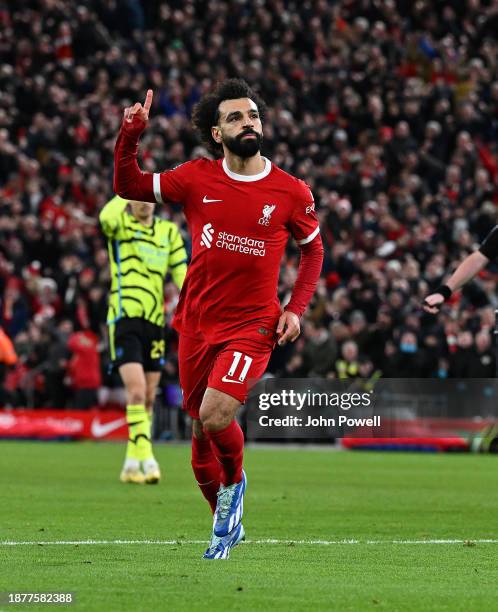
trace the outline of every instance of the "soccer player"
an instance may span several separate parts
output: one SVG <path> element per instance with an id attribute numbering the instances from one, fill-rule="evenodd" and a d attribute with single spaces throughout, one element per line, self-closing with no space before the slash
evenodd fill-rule
<path id="1" fill-rule="evenodd" d="M 321 270 L 323 250 L 313 198 L 308 186 L 277 167 L 260 153 L 263 138 L 262 121 L 266 105 L 243 80 L 229 79 L 219 84 L 215 90 L 203 96 L 193 111 L 193 123 L 205 143 L 219 160 L 199 159 L 187 162 L 170 171 L 151 174 L 140 170 L 137 163 L 138 139 L 147 125 L 153 94 L 149 89 L 143 106 L 139 103 L 125 109 L 124 118 L 115 147 L 115 190 L 124 197 L 182 203 L 192 237 L 193 248 L 191 264 L 180 297 L 173 324 L 179 332 L 179 370 L 185 410 L 193 417 L 192 465 L 195 477 L 214 514 L 212 538 L 204 558 L 228 558 L 230 551 L 245 535 L 242 524 L 243 500 L 247 482 L 243 467 L 243 434 L 234 416 L 248 394 L 248 380 L 256 381 L 264 372 L 276 341 L 281 345 L 296 340 L 300 332 L 300 319 L 315 289 Z M 277 296 L 279 266 L 290 234 L 301 248 L 300 266 L 290 301 L 282 312 Z"/>
<path id="2" fill-rule="evenodd" d="M 498 224 L 491 231 L 477 250 L 465 258 L 446 282 L 425 298 L 423 305 L 423 309 L 427 312 L 434 314 L 438 313 L 443 303 L 448 300 L 455 291 L 459 289 L 478 274 L 490 261 L 498 257 Z"/>
<path id="3" fill-rule="evenodd" d="M 151 442 L 151 426 L 154 402 L 164 360 L 165 349 L 164 330 L 164 281 L 168 270 L 180 290 L 187 272 L 187 257 L 183 241 L 178 228 L 174 223 L 154 216 L 154 204 L 142 201 L 130 201 L 116 196 L 103 207 L 99 217 L 103 231 L 107 237 L 112 280 L 107 321 L 113 366 L 118 367 L 126 391 L 127 415 L 129 434 L 125 462 L 119 478 L 124 483 L 157 484 L 161 476 L 158 464 L 153 454 Z M 125 211 L 129 202 L 131 214 Z"/>

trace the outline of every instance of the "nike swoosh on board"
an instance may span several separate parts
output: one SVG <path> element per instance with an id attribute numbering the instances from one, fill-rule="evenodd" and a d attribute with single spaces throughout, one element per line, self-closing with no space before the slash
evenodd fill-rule
<path id="1" fill-rule="evenodd" d="M 91 432 L 94 437 L 99 438 L 103 437 L 114 431 L 127 423 L 126 417 L 118 420 L 112 421 L 108 423 L 100 423 L 99 418 L 97 417 L 92 420 L 91 426 Z"/>

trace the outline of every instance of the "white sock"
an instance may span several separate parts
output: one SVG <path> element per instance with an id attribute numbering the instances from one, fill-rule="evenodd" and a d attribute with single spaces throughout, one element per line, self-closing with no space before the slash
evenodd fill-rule
<path id="1" fill-rule="evenodd" d="M 126 458 L 125 461 L 123 470 L 135 471 L 139 470 L 140 466 L 140 463 L 138 459 L 130 458 Z"/>
<path id="2" fill-rule="evenodd" d="M 144 471 L 150 470 L 152 469 L 156 469 L 159 467 L 157 462 L 154 458 L 149 458 L 142 463 Z"/>

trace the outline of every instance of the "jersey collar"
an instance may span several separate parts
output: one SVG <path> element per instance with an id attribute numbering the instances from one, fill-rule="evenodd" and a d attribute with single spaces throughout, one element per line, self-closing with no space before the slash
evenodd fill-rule
<path id="1" fill-rule="evenodd" d="M 234 172 L 229 169 L 225 157 L 222 162 L 222 166 L 224 171 L 228 176 L 234 180 L 245 182 L 252 182 L 260 180 L 266 177 L 270 173 L 272 166 L 271 161 L 265 157 L 261 156 L 265 163 L 265 166 L 262 172 L 254 175 L 244 175 L 238 174 Z"/>

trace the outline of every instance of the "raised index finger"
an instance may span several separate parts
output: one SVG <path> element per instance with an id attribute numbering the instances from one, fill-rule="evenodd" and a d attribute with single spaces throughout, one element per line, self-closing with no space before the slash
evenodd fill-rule
<path id="1" fill-rule="evenodd" d="M 144 108 L 147 113 L 148 114 L 150 110 L 152 102 L 153 96 L 153 90 L 149 89 L 146 94 L 146 98 L 144 104 Z"/>

